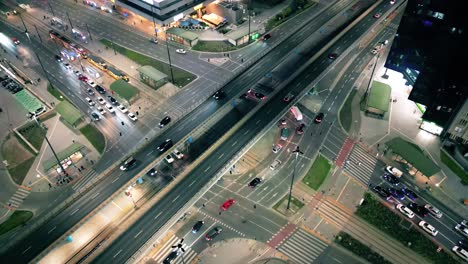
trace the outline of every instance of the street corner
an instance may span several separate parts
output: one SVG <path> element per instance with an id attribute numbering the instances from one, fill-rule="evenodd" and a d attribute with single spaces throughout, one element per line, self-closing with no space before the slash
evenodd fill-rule
<path id="1" fill-rule="evenodd" d="M 274 253 L 275 250 L 271 249 L 267 244 L 251 239 L 237 238 L 233 238 L 218 242 L 217 242 L 202 251 L 199 256 L 198 263 L 211 264 L 223 263 L 224 264 L 237 264 L 252 263 L 254 260 L 255 264 L 259 260 Z"/>
<path id="2" fill-rule="evenodd" d="M 354 211 L 356 209 L 360 202 L 367 188 L 365 188 L 362 184 L 355 181 L 352 177 L 348 177 L 348 179 L 336 198 L 336 201 L 341 204 L 345 207 L 349 209 Z"/>

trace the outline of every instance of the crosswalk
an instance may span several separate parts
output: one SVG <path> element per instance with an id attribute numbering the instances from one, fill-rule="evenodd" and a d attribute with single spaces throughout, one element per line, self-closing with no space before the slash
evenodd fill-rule
<path id="1" fill-rule="evenodd" d="M 93 169 L 91 169 L 73 185 L 72 189 L 76 191 L 80 190 L 82 188 L 89 182 L 97 175 L 97 172 Z"/>
<path id="2" fill-rule="evenodd" d="M 278 247 L 278 251 L 284 254 L 292 260 L 296 264 L 308 264 L 313 263 L 316 258 L 326 249 L 328 245 L 324 242 L 318 238 L 304 230 L 299 227 L 293 234 Z"/>
<path id="3" fill-rule="evenodd" d="M 23 188 L 18 188 L 14 195 L 10 198 L 8 202 L 8 206 L 14 208 L 19 208 L 19 207 L 23 202 L 25 198 L 29 195 L 30 191 Z"/>
<path id="4" fill-rule="evenodd" d="M 155 260 L 157 264 L 163 263 L 164 259 L 174 250 L 171 246 L 177 245 L 180 241 L 182 239 L 174 235 L 171 236 L 171 237 L 151 259 Z M 184 242 L 182 247 L 185 251 L 185 252 L 176 257 L 174 261 L 172 262 L 173 264 L 192 263 L 192 261 L 196 258 L 198 254 L 190 248 L 188 248 L 186 242 L 185 244 Z"/>
<path id="5" fill-rule="evenodd" d="M 363 147 L 358 144 L 354 144 L 353 148 L 345 163 L 344 167 L 345 171 L 360 182 L 367 186 L 369 182 L 376 167 L 378 160 L 377 158 L 367 152 Z"/>

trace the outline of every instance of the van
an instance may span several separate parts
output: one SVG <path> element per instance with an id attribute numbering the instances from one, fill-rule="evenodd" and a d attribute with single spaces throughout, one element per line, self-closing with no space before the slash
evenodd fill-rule
<path id="1" fill-rule="evenodd" d="M 289 133 L 289 129 L 287 128 L 282 128 L 281 131 L 281 140 L 287 140 Z"/>
<path id="2" fill-rule="evenodd" d="M 403 174 L 403 172 L 396 168 L 391 166 L 387 166 L 385 169 L 387 172 L 393 175 L 398 178 L 402 178 L 401 177 Z"/>

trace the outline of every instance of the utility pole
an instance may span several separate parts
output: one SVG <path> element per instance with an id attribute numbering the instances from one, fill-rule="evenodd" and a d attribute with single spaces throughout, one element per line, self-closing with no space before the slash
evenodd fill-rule
<path id="1" fill-rule="evenodd" d="M 251 0 L 249 0 L 247 8 L 248 18 L 248 43 L 250 43 L 251 38 L 250 33 L 251 35 L 251 16 L 250 12 L 251 4 Z"/>
<path id="2" fill-rule="evenodd" d="M 150 7 L 151 5 L 151 14 L 154 27 L 155 36 L 155 40 L 157 40 L 157 31 L 154 15 L 153 6 L 151 3 Z"/>
<path id="3" fill-rule="evenodd" d="M 88 24 L 85 24 L 87 30 L 91 41 L 92 40 L 93 40 L 89 29 L 88 26 Z"/>
<path id="4" fill-rule="evenodd" d="M 21 12 L 18 12 L 18 14 L 22 23 L 24 27 L 25 33 L 28 33 L 28 30 L 24 21 L 22 17 Z M 29 36 L 28 37 L 29 39 Z"/>
<path id="5" fill-rule="evenodd" d="M 292 192 L 294 181 L 296 170 L 298 158 L 299 154 L 303 154 L 304 153 L 299 150 L 299 146 L 297 146 L 295 150 L 291 153 L 295 153 L 295 162 L 294 166 L 293 171 L 290 188 L 288 200 L 287 206 L 287 210 L 291 209 L 290 208 L 290 204 L 292 196 Z"/>
<path id="6" fill-rule="evenodd" d="M 45 131 L 44 130 L 45 134 L 45 139 L 53 154 L 57 161 L 59 166 L 61 169 L 63 174 L 66 174 L 65 170 L 62 165 L 56 153 L 47 137 L 47 132 Z M 33 118 L 36 122 L 38 126 L 39 126 L 42 131 L 43 128 L 41 126 L 41 125 L 37 119 L 36 115 L 35 117 L 34 115 Z"/>
<path id="7" fill-rule="evenodd" d="M 73 25 L 71 20 L 67 11 L 66 10 L 66 14 L 70 24 L 72 31 L 73 29 Z"/>
<path id="8" fill-rule="evenodd" d="M 114 44 L 112 34 L 110 38 L 111 38 L 111 45 L 113 49 L 115 55 L 117 55 Z"/>
<path id="9" fill-rule="evenodd" d="M 49 1 L 47 1 L 47 3 L 50 9 L 53 16 L 55 17 L 55 14 L 52 8 L 52 6 L 51 6 Z"/>
<path id="10" fill-rule="evenodd" d="M 174 78 L 172 66 L 170 54 L 169 49 L 168 42 L 168 38 L 166 33 L 166 46 L 168 57 L 169 64 L 171 76 L 172 83 L 175 84 L 174 82 Z"/>
<path id="11" fill-rule="evenodd" d="M 367 97 L 368 92 L 372 83 L 374 73 L 378 62 L 380 57 L 380 50 L 377 55 L 377 57 L 371 73 L 370 79 L 366 89 L 365 96 Z"/>
<path id="12" fill-rule="evenodd" d="M 39 33 L 36 25 L 34 23 L 34 27 L 36 31 L 41 43 L 43 42 L 41 37 Z"/>

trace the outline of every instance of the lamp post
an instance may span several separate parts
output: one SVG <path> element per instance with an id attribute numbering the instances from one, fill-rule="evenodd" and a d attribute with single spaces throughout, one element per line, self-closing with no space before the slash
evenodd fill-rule
<path id="1" fill-rule="evenodd" d="M 72 31 L 73 31 L 73 25 L 68 13 L 67 11 L 66 13 L 67 17 L 69 21 Z"/>
<path id="2" fill-rule="evenodd" d="M 50 4 L 48 0 L 47 3 L 50 9 L 53 16 L 55 17 L 55 15 L 51 5 Z"/>
<path id="3" fill-rule="evenodd" d="M 154 27 L 155 37 L 155 41 L 157 38 L 157 32 L 155 20 L 154 15 L 153 6 L 151 3 L 150 7 L 151 5 L 151 15 Z"/>
<path id="4" fill-rule="evenodd" d="M 56 153 L 47 137 L 46 132 L 47 131 L 43 131 L 45 132 L 45 139 L 53 154 L 56 159 L 58 164 L 61 169 L 63 174 L 66 174 L 65 170 L 62 165 Z M 37 124 L 40 128 L 41 130 L 42 128 L 36 116 L 34 114 L 33 118 Z"/>
<path id="5" fill-rule="evenodd" d="M 168 37 L 166 33 L 166 40 L 165 38 L 167 52 L 168 56 L 168 58 L 170 70 L 172 83 L 175 84 L 174 82 L 174 78 L 172 66 L 170 54 L 169 50 L 168 41 Z"/>
<path id="6" fill-rule="evenodd" d="M 295 162 L 293 170 L 293 174 L 292 175 L 290 188 L 288 200 L 287 207 L 286 209 L 289 210 L 290 208 L 290 204 L 292 196 L 292 190 L 294 182 L 295 175 L 297 164 L 299 154 L 303 154 L 304 153 L 299 150 L 299 146 L 297 146 L 295 150 L 291 153 L 295 153 Z"/>
<path id="7" fill-rule="evenodd" d="M 251 16 L 250 12 L 251 4 L 251 0 L 249 0 L 247 8 L 248 18 L 248 43 L 250 43 L 250 42 L 251 36 L 250 38 L 251 30 Z"/>
<path id="8" fill-rule="evenodd" d="M 371 85 L 374 73 L 378 62 L 380 57 L 380 50 L 377 54 L 376 60 L 373 68 L 371 74 L 369 82 L 366 89 L 365 96 L 367 96 L 369 90 Z"/>

